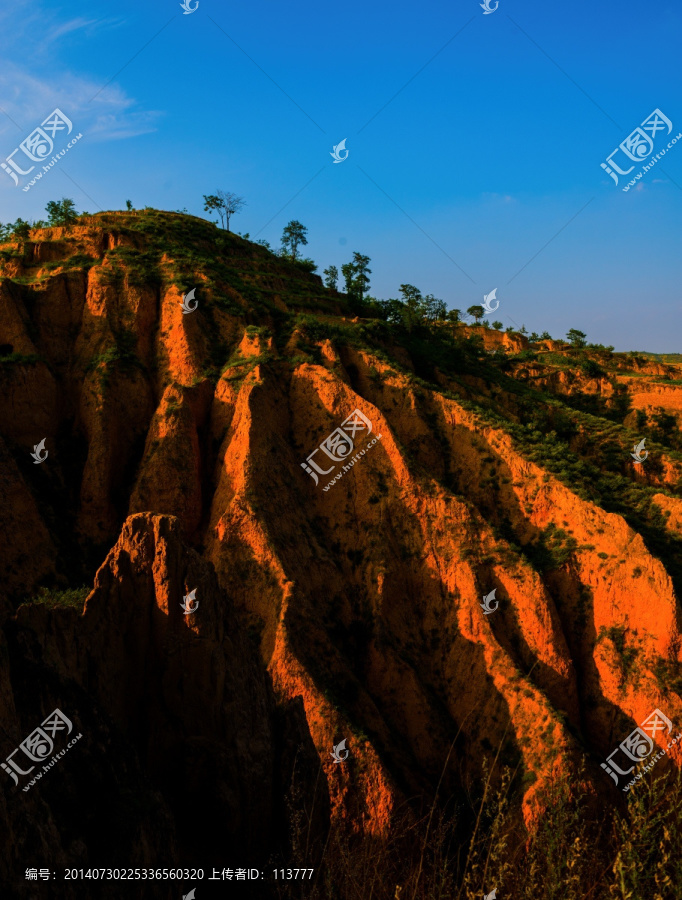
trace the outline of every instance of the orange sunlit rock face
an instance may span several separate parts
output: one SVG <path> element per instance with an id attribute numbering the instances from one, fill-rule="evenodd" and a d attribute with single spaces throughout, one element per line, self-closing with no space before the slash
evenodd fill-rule
<path id="1" fill-rule="evenodd" d="M 537 800 L 552 772 L 576 773 L 582 760 L 595 798 L 611 797 L 614 785 L 598 764 L 654 707 L 681 724 L 682 702 L 660 675 L 682 662 L 676 579 L 680 561 L 682 455 L 665 442 L 661 413 L 679 417 L 682 399 L 674 367 L 613 357 L 596 353 L 590 370 L 563 341 L 538 342 L 474 326 L 441 326 L 456 342 L 482 336 L 481 356 L 474 364 L 471 348 L 436 357 L 429 372 L 410 346 L 355 315 L 319 278 L 234 235 L 221 236 L 221 254 L 206 251 L 204 229 L 191 217 L 155 213 L 156 245 L 131 214 L 106 214 L 75 228 L 34 231 L 21 254 L 0 262 L 0 342 L 19 358 L 0 365 L 0 481 L 3 590 L 16 607 L 43 585 L 94 585 L 81 615 L 22 606 L 17 619 L 42 649 L 43 662 L 87 689 L 147 761 L 193 740 L 208 746 L 235 835 L 273 817 L 296 751 L 280 735 L 295 735 L 308 762 L 301 800 L 322 836 L 330 817 L 352 831 L 380 836 L 415 797 L 450 796 L 480 777 L 484 761 L 495 756 L 529 776 L 522 813 L 529 828 L 542 812 Z M 357 463 L 326 491 L 322 489 L 344 468 L 319 452 L 319 485 L 301 464 L 357 408 L 373 426 L 356 438 Z M 198 585 L 199 612 L 186 618 L 179 605 L 184 593 Z M 33 467 L 29 452 L 45 436 L 49 459 Z M 636 465 L 630 450 L 644 436 L 651 457 Z M 182 297 L 195 286 L 198 308 L 183 314 Z M 486 616 L 480 601 L 494 589 L 499 606 Z M 336 764 L 331 749 L 346 738 L 348 759 Z M 235 797 L 238 783 L 246 784 L 251 813 Z M 504 367 L 488 361 L 496 349 L 509 355 Z M 145 741 L 134 730 L 145 721 Z"/>

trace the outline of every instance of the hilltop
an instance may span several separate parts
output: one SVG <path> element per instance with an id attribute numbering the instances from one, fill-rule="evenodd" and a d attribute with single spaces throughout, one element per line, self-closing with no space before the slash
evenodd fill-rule
<path id="1" fill-rule="evenodd" d="M 74 226 L 37 229 L 0 247 L 0 453 L 3 715 L 14 747 L 35 727 L 46 704 L 70 710 L 88 740 L 81 769 L 52 786 L 2 801 L 15 833 L 2 873 L 28 841 L 21 816 L 36 824 L 49 807 L 40 841 L 52 860 L 70 860 L 77 841 L 95 865 L 108 851 L 122 859 L 215 860 L 223 845 L 206 823 L 182 820 L 197 790 L 205 793 L 235 847 L 261 861 L 294 850 L 304 820 L 310 852 L 321 853 L 328 834 L 343 834 L 367 849 L 430 807 L 462 806 L 496 764 L 513 772 L 512 824 L 531 833 L 548 809 L 556 777 L 582 787 L 593 811 L 625 802 L 599 764 L 657 706 L 675 723 L 682 721 L 680 613 L 682 582 L 682 369 L 648 353 L 625 354 L 444 321 L 420 321 L 408 327 L 372 316 L 373 306 L 327 288 L 307 267 L 188 214 L 143 211 L 82 216 Z M 98 764 L 98 741 L 119 795 L 128 797 L 127 831 L 143 838 L 138 852 L 128 834 L 105 834 L 81 793 Z M 333 483 L 343 463 L 315 479 L 305 470 L 312 453 L 357 410 L 355 464 Z M 188 621 L 178 607 L 184 593 L 198 586 L 199 612 Z M 335 764 L 331 749 L 344 738 L 350 753 L 345 765 Z M 494 589 L 500 609 L 485 616 L 480 601 Z M 35 466 L 30 452 L 45 437 L 48 459 Z M 645 437 L 648 458 L 637 464 L 630 452 Z M 83 804 L 78 825 L 58 803 Z M 183 313 L 183 296 L 192 291 L 198 306 Z M 377 887 L 374 896 L 392 898 L 395 884 Z"/>

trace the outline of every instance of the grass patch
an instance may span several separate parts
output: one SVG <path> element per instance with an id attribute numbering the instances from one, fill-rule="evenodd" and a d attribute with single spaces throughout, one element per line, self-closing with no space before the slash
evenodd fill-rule
<path id="1" fill-rule="evenodd" d="M 91 359 L 85 371 L 98 370 L 100 386 L 103 390 L 108 385 L 112 372 L 118 371 L 129 376 L 136 369 L 144 371 L 145 368 L 135 353 L 136 339 L 134 332 L 120 331 L 114 335 L 115 344 Z"/>
<path id="2" fill-rule="evenodd" d="M 42 361 L 42 358 L 36 354 L 25 354 L 13 352 L 5 355 L 0 355 L 0 366 L 23 365 L 32 365 Z"/>
<path id="3" fill-rule="evenodd" d="M 75 609 L 82 610 L 86 599 L 92 588 L 88 586 L 84 585 L 82 587 L 63 590 L 57 590 L 44 587 L 40 588 L 38 593 L 25 602 L 30 604 L 46 606 L 50 609 Z"/>

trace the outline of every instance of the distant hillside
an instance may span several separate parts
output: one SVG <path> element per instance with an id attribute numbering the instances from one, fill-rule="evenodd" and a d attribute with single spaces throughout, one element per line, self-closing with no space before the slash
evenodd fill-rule
<path id="1" fill-rule="evenodd" d="M 682 365 L 682 353 L 658 354 L 651 353 L 640 351 L 636 351 L 638 355 L 644 356 L 669 365 Z"/>

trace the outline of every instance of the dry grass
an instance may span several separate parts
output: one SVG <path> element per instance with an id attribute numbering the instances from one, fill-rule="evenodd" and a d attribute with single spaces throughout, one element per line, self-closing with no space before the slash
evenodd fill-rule
<path id="1" fill-rule="evenodd" d="M 546 810 L 532 835 L 524 829 L 520 815 L 521 783 L 508 768 L 500 771 L 493 788 L 492 771 L 484 771 L 477 804 L 434 803 L 426 816 L 419 819 L 409 812 L 395 821 L 386 839 L 352 836 L 339 825 L 333 825 L 312 881 L 280 883 L 275 892 L 279 900 L 446 900 L 480 900 L 495 888 L 499 900 L 674 900 L 682 895 L 682 782 L 677 772 L 642 781 L 628 795 L 625 813 L 602 801 L 597 820 L 593 804 L 581 789 L 585 778 L 562 776 L 549 783 L 542 797 Z M 302 850 L 310 835 L 294 836 L 293 845 Z M 610 785 L 605 785 L 605 797 L 609 797 Z"/>

